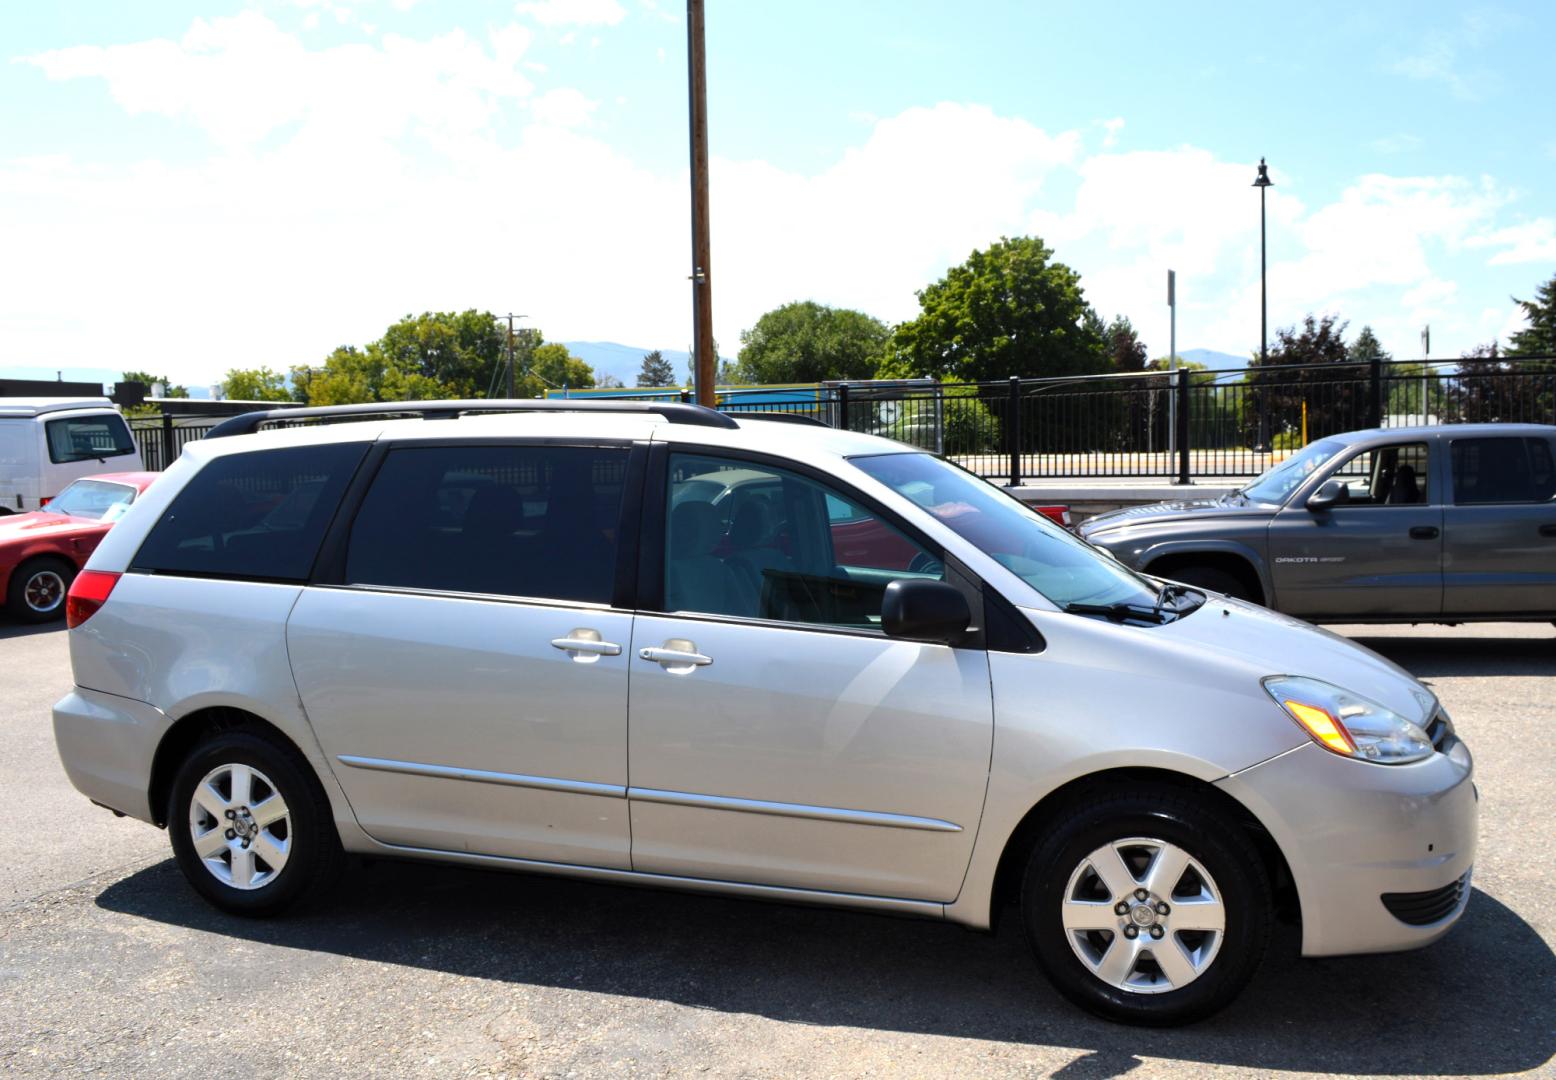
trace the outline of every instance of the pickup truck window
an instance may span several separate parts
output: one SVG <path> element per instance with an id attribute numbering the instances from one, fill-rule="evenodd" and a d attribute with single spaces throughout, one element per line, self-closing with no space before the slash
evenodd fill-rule
<path id="1" fill-rule="evenodd" d="M 1495 437 L 1453 440 L 1451 447 L 1454 499 L 1455 504 L 1532 503 L 1549 501 L 1556 493 L 1556 469 L 1549 440 L 1535 437 Z"/>

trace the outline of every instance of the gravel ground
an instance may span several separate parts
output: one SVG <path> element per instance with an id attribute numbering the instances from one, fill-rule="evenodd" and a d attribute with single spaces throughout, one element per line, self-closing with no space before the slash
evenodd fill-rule
<path id="1" fill-rule="evenodd" d="M 1556 1075 L 1556 872 L 1544 856 L 1555 835 L 1556 635 L 1549 626 L 1342 629 L 1433 683 L 1475 752 L 1482 798 L 1482 848 L 1470 911 L 1448 939 L 1423 952 L 1301 962 L 1294 931 L 1279 933 L 1264 968 L 1240 1001 L 1218 1017 L 1186 1030 L 1145 1032 L 1096 1021 L 1063 1003 L 1036 972 L 1012 919 L 993 937 L 932 923 L 383 861 L 353 866 L 336 901 L 304 916 L 257 923 L 216 914 L 183 885 L 157 829 L 94 809 L 68 786 L 54 751 L 46 707 L 69 682 L 65 633 L 0 626 L 0 786 L 8 813 L 0 832 L 0 1068 L 6 1075 L 311 1076 L 864 1075 L 1130 1077 L 1224 1075 Z"/>

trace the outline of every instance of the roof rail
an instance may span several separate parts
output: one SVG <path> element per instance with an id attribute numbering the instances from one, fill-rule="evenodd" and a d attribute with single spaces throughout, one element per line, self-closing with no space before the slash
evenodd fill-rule
<path id="1" fill-rule="evenodd" d="M 720 428 L 737 428 L 737 423 L 724 414 L 698 405 L 624 400 L 535 399 L 531 400 L 494 399 L 490 400 L 451 400 L 377 403 L 280 409 L 246 413 L 227 418 L 212 428 L 206 435 L 208 439 L 254 433 L 264 423 L 273 421 L 286 422 L 313 418 L 368 419 L 379 417 L 418 417 L 424 419 L 452 419 L 466 414 L 522 412 L 591 412 L 659 415 L 671 423 Z"/>
<path id="2" fill-rule="evenodd" d="M 738 420 L 754 420 L 769 421 L 825 427 L 832 426 L 815 417 L 798 413 L 771 412 L 757 411 L 741 411 L 727 414 Z"/>

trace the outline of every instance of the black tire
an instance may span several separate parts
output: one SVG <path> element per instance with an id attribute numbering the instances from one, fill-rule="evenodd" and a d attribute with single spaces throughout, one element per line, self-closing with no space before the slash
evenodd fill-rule
<path id="1" fill-rule="evenodd" d="M 1111 1020 L 1148 1027 L 1188 1024 L 1219 1011 L 1239 993 L 1258 968 L 1267 947 L 1273 913 L 1272 893 L 1261 858 L 1239 825 L 1204 798 L 1171 786 L 1102 793 L 1066 809 L 1056 827 L 1036 846 L 1025 871 L 1021 899 L 1022 921 L 1040 967 L 1063 995 L 1082 1008 Z M 1103 980 L 1081 957 L 1064 926 L 1061 912 L 1073 874 L 1087 880 L 1080 868 L 1095 851 L 1125 838 L 1151 838 L 1179 847 L 1203 867 L 1225 912 L 1224 930 L 1200 973 L 1180 988 L 1156 992 L 1125 989 Z M 1140 979 L 1150 979 L 1154 961 L 1142 959 L 1134 970 Z M 1169 935 L 1174 940 L 1208 944 L 1208 935 Z M 1123 942 L 1122 932 L 1109 931 L 1088 941 Z M 1190 870 L 1183 881 L 1197 883 L 1195 872 Z M 1151 949 L 1149 940 L 1139 940 L 1140 947 Z M 1123 916 L 1118 925 L 1127 926 L 1132 920 Z"/>
<path id="2" fill-rule="evenodd" d="M 14 570 L 7 591 L 7 612 L 15 619 L 29 623 L 41 623 L 63 618 L 66 608 L 66 594 L 77 572 L 76 567 L 64 559 L 41 557 L 29 560 Z M 44 609 L 36 606 L 42 588 L 54 602 Z"/>
<path id="3" fill-rule="evenodd" d="M 1261 602 L 1252 593 L 1244 581 L 1227 571 L 1212 566 L 1191 565 L 1157 575 L 1174 581 L 1224 594 L 1232 598 L 1257 603 Z"/>
<path id="4" fill-rule="evenodd" d="M 345 859 L 327 798 L 311 767 L 296 749 L 259 728 L 241 726 L 219 731 L 197 745 L 179 766 L 171 788 L 166 819 L 175 860 L 193 888 L 215 907 L 230 913 L 264 918 L 324 896 L 337 880 Z M 243 767 L 260 775 L 253 781 L 254 805 L 259 805 L 267 787 L 283 798 L 288 812 L 284 829 L 270 834 L 275 825 L 259 830 L 251 823 L 230 822 L 254 833 L 254 885 L 246 889 L 220 879 L 197 853 L 193 827 L 195 789 L 215 772 L 220 795 L 221 770 Z M 276 842 L 278 832 L 285 841 L 285 860 L 279 871 L 269 871 L 269 880 L 262 880 L 265 864 L 260 857 L 261 841 Z M 232 842 L 242 844 L 241 837 L 228 836 L 228 852 L 217 856 L 232 870 Z M 227 821 L 218 827 L 231 834 Z"/>

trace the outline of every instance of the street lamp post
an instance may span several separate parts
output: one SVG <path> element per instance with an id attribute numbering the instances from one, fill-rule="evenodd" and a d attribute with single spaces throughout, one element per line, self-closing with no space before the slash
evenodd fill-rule
<path id="1" fill-rule="evenodd" d="M 1252 185 L 1260 189 L 1261 263 L 1261 338 L 1260 365 L 1267 363 L 1267 276 L 1265 190 L 1274 184 L 1269 177 L 1265 159 L 1261 157 L 1256 178 Z M 1258 443 L 1261 448 L 1267 444 L 1267 418 L 1261 395 L 1259 406 L 1259 424 Z"/>

